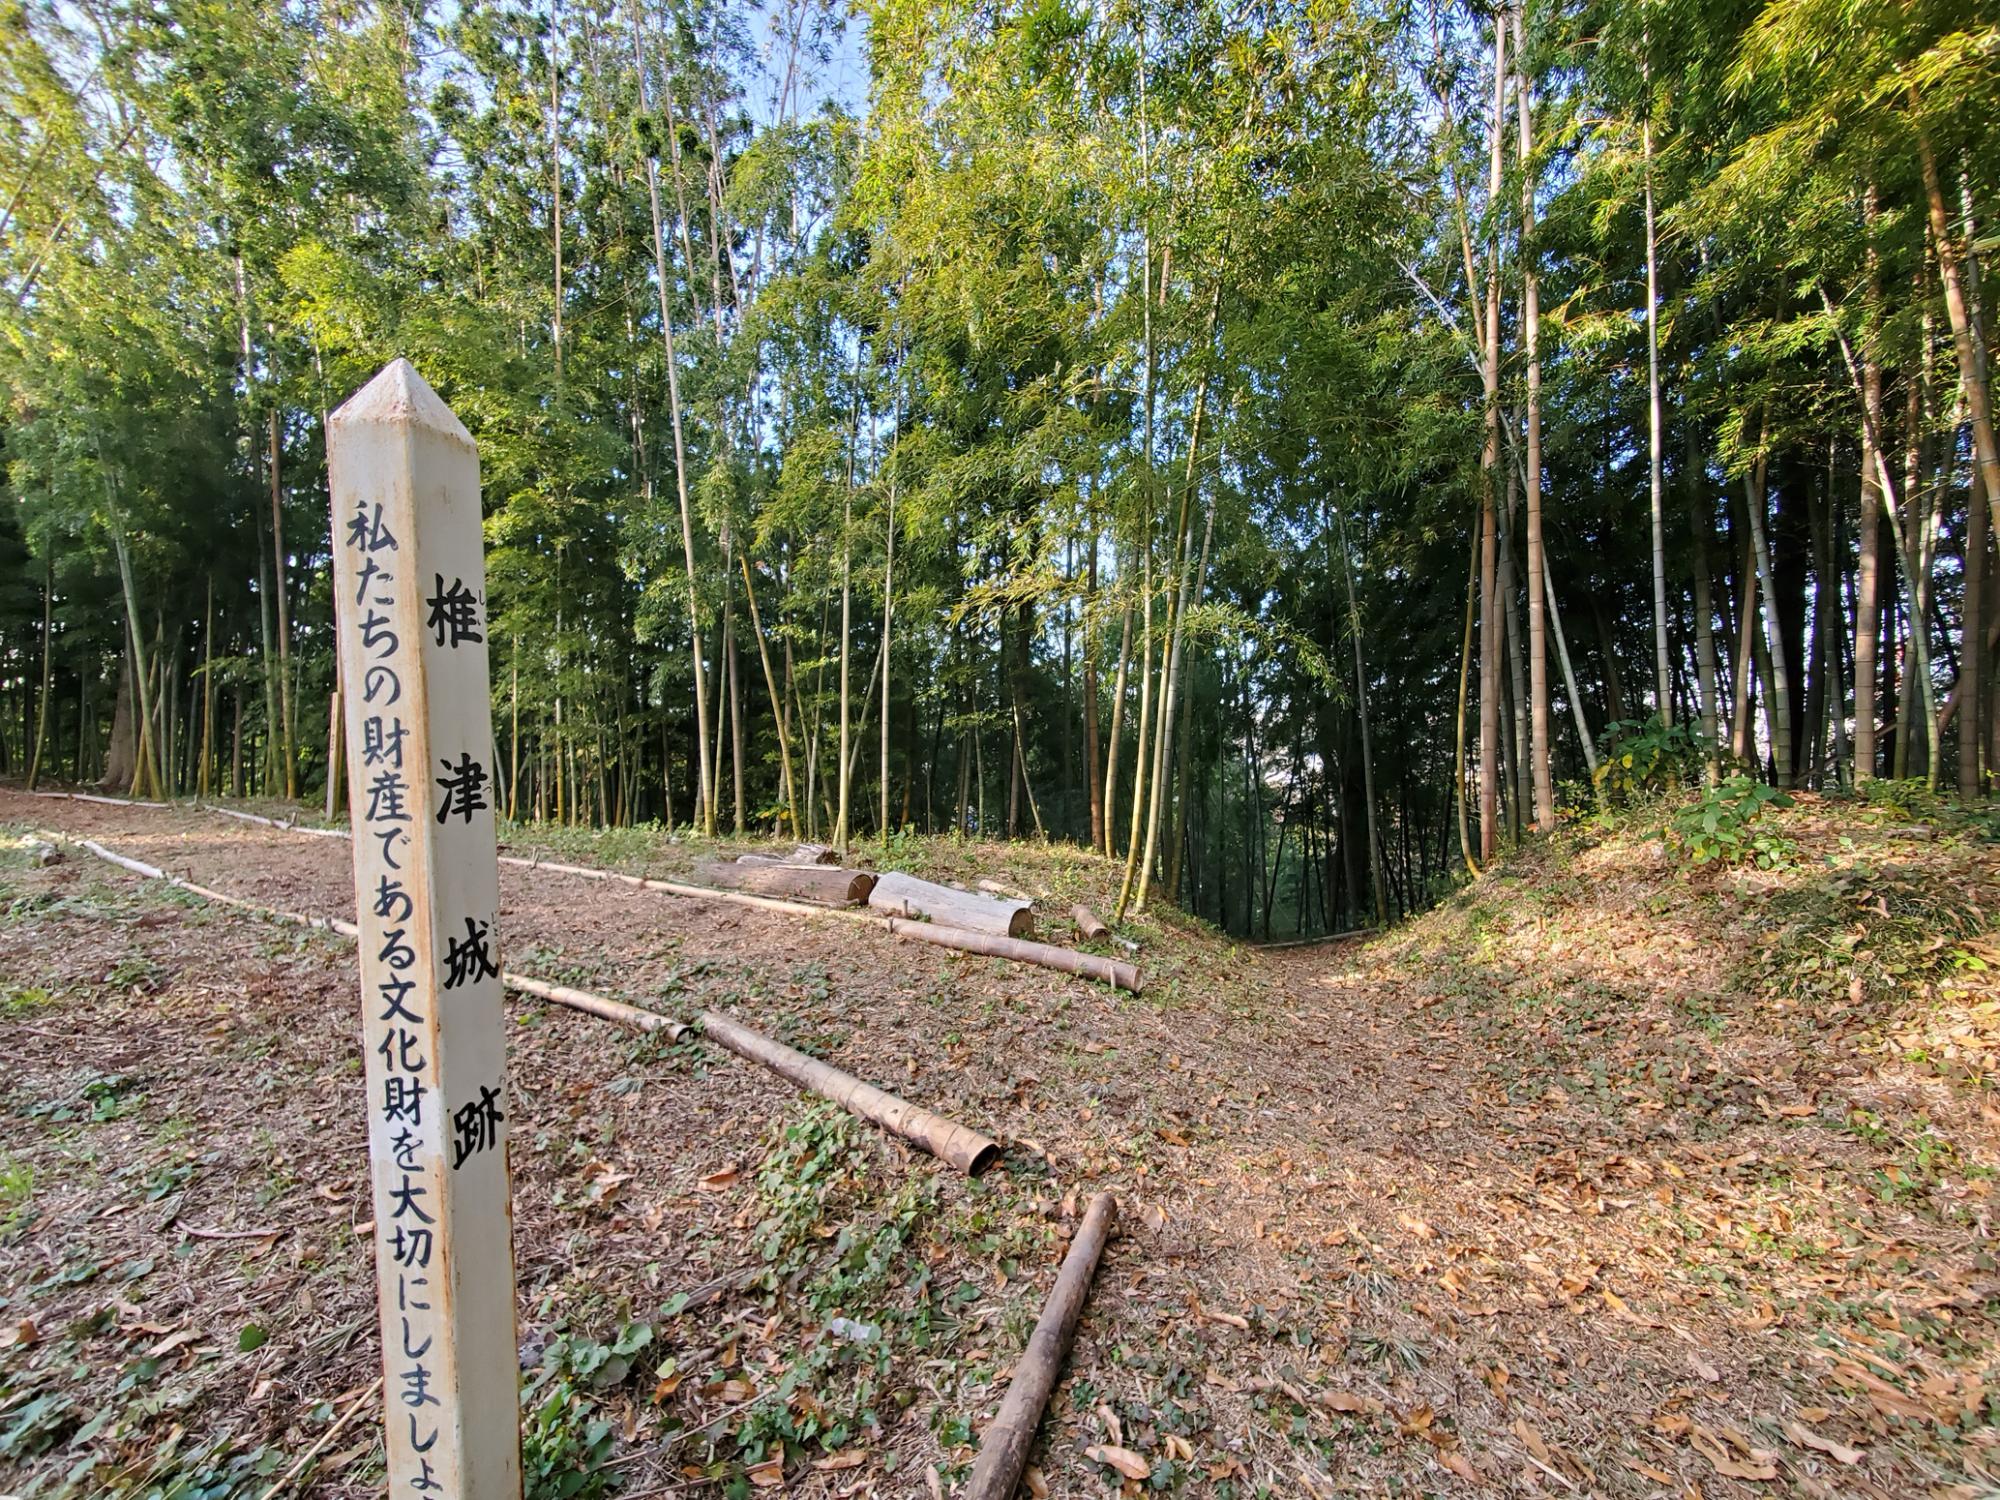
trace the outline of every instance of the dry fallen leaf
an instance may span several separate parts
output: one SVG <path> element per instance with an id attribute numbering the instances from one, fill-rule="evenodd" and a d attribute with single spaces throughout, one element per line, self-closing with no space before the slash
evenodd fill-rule
<path id="1" fill-rule="evenodd" d="M 144 1352 L 144 1358 L 155 1359 L 159 1358 L 175 1349 L 194 1341 L 200 1336 L 198 1331 L 191 1328 L 185 1328 L 161 1340 Z"/>
<path id="2" fill-rule="evenodd" d="M 1786 1436 L 1802 1446 L 1828 1455 L 1841 1464 L 1850 1465 L 1859 1463 L 1865 1455 L 1862 1451 L 1827 1438 L 1793 1419 L 1785 1419 L 1781 1425 Z"/>
<path id="3" fill-rule="evenodd" d="M 812 1466 L 817 1471 L 830 1471 L 843 1470 L 857 1467 L 866 1461 L 869 1456 L 869 1450 L 855 1447 L 815 1461 Z"/>
<path id="4" fill-rule="evenodd" d="M 778 1456 L 752 1467 L 748 1471 L 748 1477 L 753 1486 L 760 1488 L 774 1488 L 782 1485 L 784 1481 L 782 1456 Z"/>
<path id="5" fill-rule="evenodd" d="M 1046 1477 L 1039 1468 L 1030 1466 L 1025 1472 L 1024 1481 L 1031 1496 L 1036 1500 L 1046 1500 L 1050 1492 Z"/>
<path id="6" fill-rule="evenodd" d="M 1456 1451 L 1446 1451 L 1438 1454 L 1440 1461 L 1454 1474 L 1475 1484 L 1483 1481 L 1483 1477 L 1480 1473 L 1463 1454 Z"/>
<path id="7" fill-rule="evenodd" d="M 697 1183 L 698 1189 L 705 1192 L 717 1192 L 724 1191 L 733 1186 L 740 1179 L 740 1168 L 734 1164 L 702 1176 Z"/>
<path id="8" fill-rule="evenodd" d="M 674 1394 L 684 1377 L 681 1371 L 659 1378 L 652 1397 L 655 1403 L 663 1402 Z"/>
<path id="9" fill-rule="evenodd" d="M 1383 1411 L 1382 1402 L 1345 1391 L 1333 1391 L 1322 1397 L 1322 1404 L 1335 1411 L 1352 1414 L 1374 1414 Z"/>
<path id="10" fill-rule="evenodd" d="M 1149 1478 L 1151 1471 L 1149 1462 L 1138 1454 L 1118 1445 L 1092 1445 L 1085 1450 L 1085 1457 L 1091 1461 L 1111 1467 L 1123 1476 L 1142 1483 Z"/>
<path id="11" fill-rule="evenodd" d="M 1410 1233 L 1420 1240 L 1427 1241 L 1434 1239 L 1436 1235 L 1434 1228 L 1422 1219 L 1403 1213 L 1398 1213 L 1398 1220 Z"/>
<path id="12" fill-rule="evenodd" d="M 1775 1478 L 1777 1471 L 1771 1455 L 1761 1450 L 1749 1450 L 1740 1460 L 1733 1456 L 1721 1437 L 1709 1429 L 1698 1424 L 1692 1424 L 1688 1433 L 1690 1442 L 1721 1476 L 1761 1482 Z"/>
<path id="13" fill-rule="evenodd" d="M 1626 1458 L 1620 1460 L 1626 1467 L 1657 1484 L 1670 1486 L 1674 1481 L 1673 1476 L 1664 1470 Z"/>

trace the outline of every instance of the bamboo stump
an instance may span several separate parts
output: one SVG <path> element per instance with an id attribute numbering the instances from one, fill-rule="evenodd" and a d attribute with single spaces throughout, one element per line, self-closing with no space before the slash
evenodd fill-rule
<path id="1" fill-rule="evenodd" d="M 1072 907 L 1071 915 L 1081 937 L 1087 941 L 1099 941 L 1109 936 L 1109 929 L 1087 905 L 1078 904 Z"/>

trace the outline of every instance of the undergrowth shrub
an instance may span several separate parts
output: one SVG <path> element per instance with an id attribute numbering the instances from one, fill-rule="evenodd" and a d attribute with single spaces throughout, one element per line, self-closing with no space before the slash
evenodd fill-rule
<path id="1" fill-rule="evenodd" d="M 1857 789 L 1862 800 L 1872 808 L 1878 809 L 1901 821 L 1926 825 L 1947 834 L 1966 833 L 1985 839 L 2000 838 L 2000 807 L 1978 802 L 1970 807 L 1916 779 L 1897 780 L 1871 779 Z"/>
<path id="2" fill-rule="evenodd" d="M 1758 869 L 1771 870 L 1790 862 L 1797 855 L 1797 844 L 1774 829 L 1757 826 L 1766 809 L 1789 807 L 1792 800 L 1778 789 L 1739 773 L 1704 791 L 1699 798 L 1674 812 L 1662 834 L 1669 847 L 1691 864 L 1754 864 Z"/>
<path id="3" fill-rule="evenodd" d="M 1595 779 L 1599 793 L 1617 804 L 1652 795 L 1700 778 L 1710 748 L 1707 740 L 1685 723 L 1666 724 L 1656 715 L 1644 720 L 1613 721 L 1605 727 Z"/>

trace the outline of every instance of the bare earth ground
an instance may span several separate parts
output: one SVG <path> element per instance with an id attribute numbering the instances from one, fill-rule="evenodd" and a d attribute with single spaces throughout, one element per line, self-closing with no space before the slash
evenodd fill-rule
<path id="1" fill-rule="evenodd" d="M 503 866 L 507 967 L 680 1014 L 711 1005 L 1012 1144 L 1006 1163 L 975 1184 L 708 1045 L 641 1039 L 591 1018 L 510 998 L 517 1248 L 531 1494 L 931 1496 L 962 1479 L 1089 1192 L 1112 1189 L 1125 1209 L 1040 1440 L 1033 1480 L 1051 1494 L 1991 1495 L 2000 1410 L 1991 1189 L 2000 1154 L 1994 1097 L 1997 857 L 1978 835 L 1902 808 L 1837 809 L 1806 799 L 1783 818 L 1803 855 L 1788 871 L 1689 878 L 1644 836 L 1576 837 L 1491 874 L 1438 912 L 1369 945 L 1255 953 L 1173 913 L 1130 922 L 1149 980 L 1145 997 L 863 931 Z M 353 906 L 345 844 L 201 814 L 0 795 L 0 1492 L 258 1497 L 330 1433 L 289 1493 L 367 1495 L 381 1483 L 356 984 L 345 941 L 218 910 L 89 858 L 34 870 L 15 840 L 35 827 L 70 831 L 236 894 L 327 915 Z M 1109 907 L 1116 869 L 1075 851 L 937 842 L 893 845 L 880 859 L 945 879 L 997 873 L 1061 911 L 1079 897 Z M 605 866 L 678 874 L 695 855 L 661 835 L 518 829 L 514 843 Z M 1115 1442 L 1147 1475 L 1127 1480 L 1085 1451 Z"/>

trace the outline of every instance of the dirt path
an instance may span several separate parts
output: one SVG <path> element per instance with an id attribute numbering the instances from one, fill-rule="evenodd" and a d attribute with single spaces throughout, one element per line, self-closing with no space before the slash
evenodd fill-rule
<path id="1" fill-rule="evenodd" d="M 564 1388 L 611 1425 L 605 1448 L 634 1493 L 747 1473 L 782 1439 L 795 1493 L 920 1495 L 959 1476 L 1048 1283 L 1077 1197 L 1110 1187 L 1126 1206 L 1038 1460 L 1054 1495 L 1102 1495 L 1112 1474 L 1082 1450 L 1116 1438 L 1148 1459 L 1158 1491 L 1235 1496 L 1480 1488 L 1525 1493 L 1917 1493 L 1964 1481 L 1984 1455 L 1990 1283 L 1974 1231 L 1922 1221 L 1810 1258 L 1748 1231 L 1837 1209 L 1792 1191 L 1794 1178 L 1866 1178 L 1868 1147 L 1806 1112 L 1795 1081 L 1765 1079 L 1727 1122 L 1618 1098 L 1506 1042 L 1482 1016 L 1333 947 L 1257 955 L 1180 926 L 1145 925 L 1148 997 L 860 931 L 503 866 L 502 929 L 508 968 L 669 1011 L 719 1008 L 1017 1146 L 1004 1169 L 971 1186 L 869 1133 L 834 1143 L 785 1084 L 694 1044 L 671 1050 L 571 1013 L 510 1003 L 521 1320 L 531 1366 L 558 1340 Z M 237 1445 L 297 1454 L 374 1374 L 361 1119 L 348 1106 L 359 1065 L 349 952 L 339 941 L 192 907 L 79 856 L 54 872 L 9 871 L 0 984 L 46 991 L 51 1003 L 0 1007 L 0 1038 L 17 1060 L 0 1152 L 35 1169 L 27 1219 L 0 1238 L 7 1319 L 38 1330 L 0 1355 L 0 1439 L 66 1358 L 92 1361 L 78 1410 L 181 1323 L 202 1333 L 162 1355 L 189 1410 L 227 1409 Z M 70 830 L 230 893 L 324 915 L 352 910 L 346 844 L 200 814 L 47 801 L 0 790 L 0 824 Z M 1838 1326 L 1803 1310 L 1867 1257 L 1913 1261 L 1903 1294 L 1956 1325 L 1959 1358 L 1925 1365 L 1935 1385 L 1882 1396 L 1888 1334 L 1858 1305 Z M 902 1342 L 871 1365 L 826 1335 L 828 1310 L 855 1317 L 878 1303 Z M 672 1294 L 768 1263 L 778 1284 L 678 1313 Z M 59 1476 L 77 1459 L 72 1422 L 54 1455 L 0 1450 L 0 1475 Z M 90 1083 L 135 1076 L 146 1107 L 95 1122 Z M 566 1352 L 646 1329 L 615 1382 Z M 779 1170 L 815 1150 L 840 1168 L 816 1199 Z M 272 1242 L 184 1238 L 189 1227 L 279 1230 Z M 367 1490 L 366 1453 L 353 1456 L 325 1493 Z M 132 1417 L 130 1451 L 160 1439 L 156 1415 Z M 236 1320 L 256 1319 L 270 1343 L 238 1351 Z M 851 1414 L 835 1397 L 859 1379 L 875 1382 Z M 64 1320 L 102 1318 L 102 1328 L 55 1337 Z M 1937 1441 L 1943 1412 L 1966 1443 Z"/>

